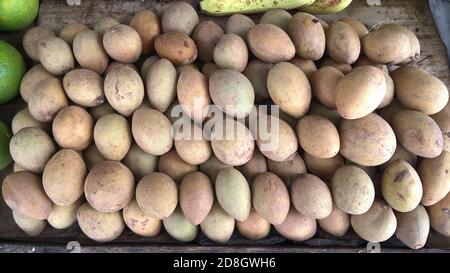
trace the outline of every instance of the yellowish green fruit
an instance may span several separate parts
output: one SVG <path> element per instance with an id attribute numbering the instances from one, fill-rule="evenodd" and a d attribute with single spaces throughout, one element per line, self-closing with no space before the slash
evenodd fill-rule
<path id="1" fill-rule="evenodd" d="M 0 122 L 0 171 L 6 168 L 12 161 L 12 159 L 9 150 L 9 144 L 11 137 L 11 133 L 7 125 L 1 121 Z"/>
<path id="2" fill-rule="evenodd" d="M 19 89 L 22 77 L 24 74 L 26 69 L 24 60 L 21 54 L 12 46 L 8 43 L 0 40 L 0 104 L 7 102 L 13 98 L 16 97 L 19 92 Z"/>
<path id="3" fill-rule="evenodd" d="M 328 14 L 337 13 L 349 6 L 352 1 L 353 0 L 316 0 L 315 2 L 308 6 L 301 7 L 300 10 L 304 12 L 315 14 Z"/>
<path id="4" fill-rule="evenodd" d="M 0 0 L 0 31 L 16 31 L 21 30 L 30 25 L 35 19 L 37 15 L 39 7 L 39 0 Z"/>
<path id="5" fill-rule="evenodd" d="M 252 1 L 246 0 L 201 0 L 200 2 L 201 12 L 209 14 L 218 16 L 234 14 L 236 13 L 245 14 L 264 12 L 268 10 L 276 8 L 281 9 L 293 9 L 312 4 L 316 0 L 277 0 L 279 1 L 267 0 Z"/>

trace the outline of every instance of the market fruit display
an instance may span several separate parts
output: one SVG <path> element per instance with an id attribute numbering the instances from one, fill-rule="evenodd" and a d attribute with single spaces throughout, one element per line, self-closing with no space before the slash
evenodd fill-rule
<path id="1" fill-rule="evenodd" d="M 4 0 L 0 2 L 0 31 L 18 31 L 23 29 L 32 23 L 35 19 L 38 13 L 39 5 L 39 0 Z"/>
<path id="2" fill-rule="evenodd" d="M 425 246 L 430 230 L 449 237 L 450 156 L 447 143 L 450 124 L 448 87 L 425 67 L 414 63 L 420 55 L 420 40 L 407 28 L 390 23 L 370 30 L 359 20 L 345 16 L 330 23 L 305 11 L 329 12 L 343 9 L 351 1 L 318 1 L 300 11 L 287 12 L 284 8 L 310 4 L 314 1 L 281 1 L 277 9 L 268 10 L 259 21 L 225 6 L 217 13 L 213 0 L 202 0 L 201 7 L 217 15 L 234 14 L 222 22 L 211 17 L 206 20 L 188 3 L 174 3 L 162 12 L 151 10 L 138 11 L 128 23 L 111 17 L 97 19 L 94 25 L 74 22 L 61 28 L 58 35 L 40 26 L 29 29 L 23 40 L 25 51 L 35 62 L 16 86 L 27 106 L 18 110 L 11 123 L 12 137 L 0 130 L 1 168 L 9 164 L 8 150 L 14 163 L 14 172 L 6 175 L 2 184 L 2 196 L 17 226 L 30 236 L 37 236 L 48 229 L 64 229 L 77 224 L 84 235 L 99 243 L 114 241 L 127 229 L 136 236 L 153 237 L 163 233 L 181 242 L 193 242 L 201 235 L 215 244 L 225 244 L 238 235 L 250 240 L 260 240 L 275 232 L 289 241 L 305 241 L 324 233 L 345 241 L 349 232 L 368 242 L 384 242 L 394 236 L 406 247 L 417 249 Z M 263 11 L 255 1 L 248 3 L 251 12 Z"/>

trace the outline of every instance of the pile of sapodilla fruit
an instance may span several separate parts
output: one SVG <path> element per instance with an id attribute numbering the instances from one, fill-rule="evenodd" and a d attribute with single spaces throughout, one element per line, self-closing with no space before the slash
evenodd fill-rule
<path id="1" fill-rule="evenodd" d="M 278 233 L 290 240 L 301 241 L 314 237 L 318 225 L 327 233 L 341 238 L 351 228 L 364 240 L 381 243 L 394 235 L 408 247 L 416 249 L 425 245 L 431 227 L 443 236 L 450 236 L 450 158 L 449 147 L 450 113 L 448 88 L 438 79 L 412 64 L 420 54 L 420 42 L 410 30 L 395 24 L 386 24 L 370 32 L 360 21 L 344 17 L 329 25 L 311 14 L 272 10 L 263 15 L 258 25 L 245 15 L 233 15 L 228 19 L 225 30 L 212 21 L 199 22 L 198 14 L 189 4 L 180 2 L 173 4 L 159 16 L 149 10 L 138 12 L 127 26 L 111 18 L 103 18 L 90 29 L 83 24 L 73 23 L 64 27 L 58 37 L 42 27 L 31 28 L 24 36 L 23 45 L 30 58 L 40 63 L 31 68 L 23 78 L 20 92 L 29 106 L 16 114 L 12 122 L 13 137 L 10 143 L 10 152 L 15 162 L 14 171 L 3 180 L 2 194 L 18 225 L 30 235 L 38 236 L 48 223 L 59 230 L 77 223 L 88 237 L 101 243 L 118 238 L 126 226 L 138 235 L 150 237 L 159 234 L 162 225 L 172 238 L 186 242 L 195 240 L 199 229 L 212 241 L 223 243 L 229 240 L 236 227 L 242 236 L 254 240 L 266 237 L 272 225 Z M 194 113 L 194 97 L 205 109 L 211 102 L 229 115 L 247 115 L 255 104 L 277 104 L 281 110 L 278 134 L 269 137 L 279 139 L 282 145 L 272 151 L 260 151 L 263 140 L 247 138 L 228 140 L 172 140 L 171 125 L 176 121 L 169 113 L 175 105 L 181 105 L 188 117 L 197 117 L 195 128 L 205 121 L 205 115 Z M 144 59 L 140 70 L 133 64 Z"/>

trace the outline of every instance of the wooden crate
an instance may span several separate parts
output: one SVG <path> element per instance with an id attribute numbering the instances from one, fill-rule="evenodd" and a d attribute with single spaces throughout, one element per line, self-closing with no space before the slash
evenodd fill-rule
<path id="1" fill-rule="evenodd" d="M 367 243 L 359 238 L 351 231 L 342 238 L 335 238 L 319 230 L 315 237 L 305 242 L 294 242 L 284 239 L 274 231 L 265 239 L 257 241 L 246 240 L 240 236 L 236 232 L 228 243 L 221 245 L 213 243 L 201 234 L 193 243 L 183 244 L 169 237 L 167 233 L 163 232 L 155 238 L 143 238 L 135 235 L 127 229 L 116 241 L 106 244 L 97 244 L 87 238 L 76 225 L 66 230 L 57 230 L 47 227 L 41 236 L 34 238 L 25 235 L 14 223 L 11 212 L 4 202 L 0 199 L 0 252 L 70 252 L 66 247 L 68 242 L 76 241 L 81 244 L 83 252 L 233 252 L 253 253 L 258 252 L 366 252 Z M 450 75 L 445 49 L 436 31 L 427 1 L 407 0 L 381 0 L 381 6 L 371 6 L 366 3 L 378 1 L 354 0 L 351 6 L 344 11 L 337 15 L 325 15 L 320 17 L 330 22 L 337 18 L 345 16 L 350 16 L 360 20 L 370 27 L 385 20 L 391 21 L 405 26 L 414 31 L 419 38 L 421 43 L 423 55 L 433 57 L 422 62 L 420 66 L 439 78 L 450 88 Z M 76 21 L 91 26 L 100 18 L 106 16 L 111 16 L 127 24 L 135 12 L 141 10 L 150 8 L 161 14 L 172 0 L 159 1 L 121 0 L 80 0 L 81 5 L 69 6 L 66 1 L 58 0 L 42 0 L 37 24 L 53 30 L 57 33 L 65 24 Z M 450 250 L 450 239 L 431 231 L 426 247 L 414 252 L 445 252 Z M 0 106 L 0 113 L 1 119 L 9 123 L 14 114 L 25 106 L 24 102 L 19 98 L 7 104 Z M 381 244 L 381 252 L 407 252 L 411 251 L 395 238 Z M 7 40 L 20 48 L 23 31 L 18 33 L 0 33 L 0 39 Z M 213 20 L 224 27 L 227 17 L 211 17 L 200 14 L 200 20 Z M 0 181 L 12 171 L 12 167 L 0 173 Z M 251 16 L 257 23 L 260 15 Z M 197 7 L 197 1 L 190 0 L 190 3 Z M 28 65 L 33 64 L 28 59 Z"/>

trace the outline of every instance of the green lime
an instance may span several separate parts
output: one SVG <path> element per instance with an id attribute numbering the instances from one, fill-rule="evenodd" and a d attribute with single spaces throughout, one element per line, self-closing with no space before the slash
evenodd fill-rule
<path id="1" fill-rule="evenodd" d="M 11 137 L 11 133 L 8 127 L 4 122 L 0 121 L 0 171 L 6 168 L 12 161 L 12 159 L 9 150 L 9 144 Z"/>
<path id="2" fill-rule="evenodd" d="M 21 80 L 26 70 L 25 63 L 23 58 L 19 51 L 9 44 L 5 42 L 0 40 L 0 104 L 7 102 L 18 95 Z"/>
<path id="3" fill-rule="evenodd" d="M 39 0 L 0 0 L 0 31 L 17 31 L 23 29 L 32 23 L 35 19 L 38 13 L 39 5 Z"/>

